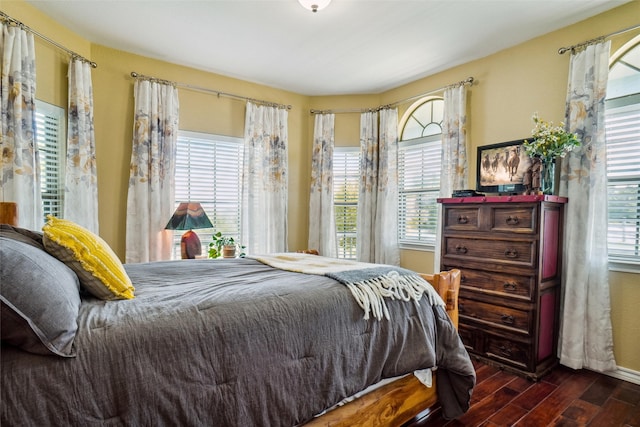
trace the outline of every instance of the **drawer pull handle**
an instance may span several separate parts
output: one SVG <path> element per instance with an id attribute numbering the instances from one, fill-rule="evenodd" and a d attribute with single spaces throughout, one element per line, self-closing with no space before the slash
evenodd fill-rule
<path id="1" fill-rule="evenodd" d="M 517 225 L 519 222 L 519 220 L 517 216 L 514 217 L 510 216 L 506 219 L 506 223 L 509 225 Z"/>
<path id="2" fill-rule="evenodd" d="M 502 345 L 502 346 L 499 347 L 500 354 L 506 357 L 511 357 L 512 355 L 512 350 L 509 348 Z"/>
<path id="3" fill-rule="evenodd" d="M 512 315 L 508 315 L 504 314 L 502 316 L 501 314 L 501 319 L 504 324 L 511 325 L 515 324 L 515 319 Z"/>
<path id="4" fill-rule="evenodd" d="M 517 287 L 517 283 L 515 282 L 507 282 L 503 284 L 503 288 L 507 291 L 516 291 Z"/>
<path id="5" fill-rule="evenodd" d="M 506 249 L 504 253 L 505 257 L 513 259 L 518 257 L 518 251 L 515 249 Z"/>
<path id="6" fill-rule="evenodd" d="M 455 247 L 456 253 L 461 254 L 466 254 L 468 250 L 467 249 L 464 245 L 458 245 Z"/>
<path id="7" fill-rule="evenodd" d="M 460 215 L 459 217 L 458 215 L 457 222 L 460 224 L 467 224 L 468 222 L 468 218 L 465 216 Z"/>

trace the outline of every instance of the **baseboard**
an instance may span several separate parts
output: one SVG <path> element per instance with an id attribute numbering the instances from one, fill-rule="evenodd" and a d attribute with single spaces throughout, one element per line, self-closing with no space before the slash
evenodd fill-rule
<path id="1" fill-rule="evenodd" d="M 621 367 L 618 367 L 617 370 L 613 371 L 604 372 L 604 374 L 609 376 L 629 382 L 640 385 L 640 372 L 625 368 Z"/>

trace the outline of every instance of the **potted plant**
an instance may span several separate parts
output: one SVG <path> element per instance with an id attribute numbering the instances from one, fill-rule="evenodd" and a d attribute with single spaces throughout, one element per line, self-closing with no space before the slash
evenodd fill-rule
<path id="1" fill-rule="evenodd" d="M 213 233 L 212 242 L 209 243 L 209 250 L 208 252 L 209 258 L 218 258 L 222 256 L 224 258 L 236 258 L 236 252 L 240 251 L 238 255 L 240 257 L 244 257 L 246 253 L 242 252 L 245 247 L 236 242 L 233 237 L 223 236 L 221 232 Z"/>
<path id="2" fill-rule="evenodd" d="M 580 146 L 580 141 L 577 135 L 566 130 L 563 121 L 557 127 L 551 122 L 543 121 L 536 112 L 532 117 L 535 127 L 532 131 L 533 141 L 525 140 L 523 144 L 526 153 L 532 158 L 536 158 L 540 159 L 541 165 L 540 189 L 543 194 L 554 194 L 555 188 L 555 159 L 558 157 L 564 158 L 567 153 L 573 150 L 573 148 Z"/>

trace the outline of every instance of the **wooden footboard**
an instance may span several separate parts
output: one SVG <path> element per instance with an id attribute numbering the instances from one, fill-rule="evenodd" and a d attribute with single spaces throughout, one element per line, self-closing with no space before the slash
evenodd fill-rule
<path id="1" fill-rule="evenodd" d="M 437 393 L 434 376 L 433 381 L 434 387 L 428 388 L 421 384 L 414 375 L 408 375 L 385 385 L 367 394 L 316 418 L 304 426 L 309 427 L 327 426 L 338 427 L 368 427 L 373 425 L 383 427 L 397 427 L 426 416 L 438 408 Z M 432 274 L 420 274 L 423 278 L 433 285 L 447 305 L 447 311 L 457 329 L 458 323 L 458 297 L 461 273 L 456 269 L 444 272 Z"/>
<path id="2" fill-rule="evenodd" d="M 433 285 L 440 295 L 446 304 L 446 309 L 457 330 L 458 327 L 458 297 L 460 288 L 461 274 L 460 270 L 456 269 L 433 274 L 420 274 L 423 278 Z"/>

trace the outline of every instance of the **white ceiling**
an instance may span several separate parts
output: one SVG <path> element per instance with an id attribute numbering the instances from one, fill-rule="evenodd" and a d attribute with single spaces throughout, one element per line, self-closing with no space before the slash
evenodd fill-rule
<path id="1" fill-rule="evenodd" d="M 307 95 L 332 95 L 378 93 L 498 51 L 587 18 L 630 1 L 627 0 L 334 0 L 326 9 L 313 13 L 301 7 L 296 0 L 43 0 L 26 0 L 33 6 L 88 40 L 112 48 Z M 150 70 L 134 70 L 161 78 Z M 548 46 L 554 51 L 561 46 Z"/>

